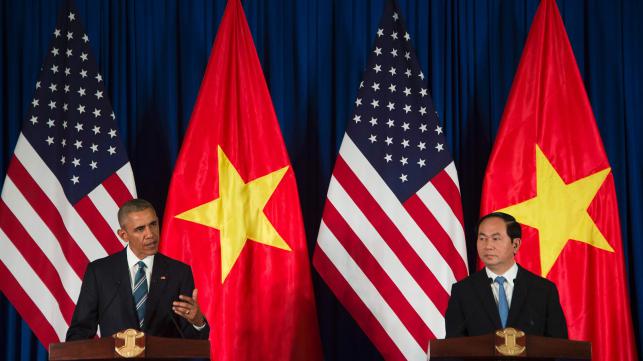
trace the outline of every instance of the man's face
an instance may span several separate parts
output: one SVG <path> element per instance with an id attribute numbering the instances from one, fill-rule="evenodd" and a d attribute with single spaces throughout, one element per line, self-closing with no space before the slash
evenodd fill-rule
<path id="1" fill-rule="evenodd" d="M 118 230 L 118 234 L 124 241 L 129 243 L 129 246 L 134 254 L 140 259 L 156 254 L 158 250 L 159 238 L 159 223 L 154 209 L 146 209 L 144 210 L 130 213 L 126 216 L 121 229 Z"/>
<path id="2" fill-rule="evenodd" d="M 520 245 L 520 239 L 511 240 L 507 234 L 507 228 L 504 220 L 496 217 L 492 217 L 484 220 L 479 226 L 477 238 L 477 250 L 481 259 L 488 268 L 497 274 L 502 274 L 512 266 L 514 262 L 514 256 Z"/>

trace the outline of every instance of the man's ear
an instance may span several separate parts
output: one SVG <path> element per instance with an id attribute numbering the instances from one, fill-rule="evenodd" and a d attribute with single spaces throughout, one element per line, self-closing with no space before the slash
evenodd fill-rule
<path id="1" fill-rule="evenodd" d="M 127 233 L 126 232 L 124 229 L 118 229 L 117 232 L 118 236 L 125 242 L 129 242 L 128 241 L 125 236 L 126 236 Z"/>
<path id="2" fill-rule="evenodd" d="M 516 238 L 512 240 L 512 242 L 514 250 L 514 254 L 516 254 L 518 251 L 521 245 L 521 240 L 520 238 Z"/>

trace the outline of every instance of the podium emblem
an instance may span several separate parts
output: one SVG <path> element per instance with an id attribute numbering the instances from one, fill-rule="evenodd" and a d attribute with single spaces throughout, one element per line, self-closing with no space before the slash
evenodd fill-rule
<path id="1" fill-rule="evenodd" d="M 505 356 L 514 356 L 522 354 L 525 351 L 526 347 L 522 346 L 517 343 L 517 339 L 525 336 L 525 332 L 517 330 L 513 328 L 505 328 L 505 329 L 496 331 L 496 335 L 502 337 L 504 340 L 504 344 L 498 345 L 495 346 L 496 350 L 501 354 Z"/>
<path id="2" fill-rule="evenodd" d="M 117 347 L 116 345 L 115 349 L 116 353 L 125 358 L 131 358 L 139 356 L 145 349 L 145 347 L 141 347 L 136 345 L 136 340 L 142 338 L 144 335 L 144 333 L 133 329 L 128 329 L 121 332 L 116 333 L 114 337 L 123 341 L 123 346 Z"/>

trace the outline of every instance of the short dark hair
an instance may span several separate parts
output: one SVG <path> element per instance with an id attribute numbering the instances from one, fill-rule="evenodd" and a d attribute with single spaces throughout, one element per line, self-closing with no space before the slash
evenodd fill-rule
<path id="1" fill-rule="evenodd" d="M 521 227 L 514 217 L 508 214 L 501 212 L 494 212 L 486 215 L 481 218 L 478 222 L 476 229 L 476 238 L 479 231 L 480 224 L 485 220 L 489 218 L 498 218 L 503 219 L 506 225 L 507 234 L 512 241 L 517 238 L 521 238 L 522 236 L 521 231 Z"/>
<path id="2" fill-rule="evenodd" d="M 124 220 L 130 213 L 142 211 L 147 209 L 151 209 L 156 212 L 152 204 L 146 200 L 142 199 L 131 199 L 121 206 L 118 212 L 118 221 L 120 226 L 123 227 Z"/>

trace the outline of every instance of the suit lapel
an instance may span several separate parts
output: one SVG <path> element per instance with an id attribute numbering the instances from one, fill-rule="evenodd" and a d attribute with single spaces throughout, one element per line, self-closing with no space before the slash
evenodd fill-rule
<path id="1" fill-rule="evenodd" d="M 518 272 L 515 280 L 514 281 L 514 287 L 513 291 L 511 304 L 507 321 L 507 325 L 513 325 L 517 318 L 520 314 L 527 298 L 528 289 L 529 289 L 528 280 L 526 272 L 522 267 L 518 266 Z"/>
<path id="2" fill-rule="evenodd" d="M 118 254 L 116 272 L 116 276 L 120 283 L 118 294 L 120 300 L 120 304 L 124 305 L 126 312 L 123 316 L 127 322 L 127 324 L 136 325 L 138 324 L 138 320 L 133 299 L 132 291 L 131 278 L 129 268 L 127 261 L 126 248 Z"/>
<path id="3" fill-rule="evenodd" d="M 161 254 L 157 253 L 155 256 L 151 277 L 150 288 L 148 295 L 146 306 L 146 313 L 145 320 L 151 320 L 155 312 L 161 295 L 162 295 L 167 284 L 167 276 L 168 264 L 166 259 Z M 150 324 L 146 322 L 146 328 Z"/>
<path id="4" fill-rule="evenodd" d="M 484 309 L 492 322 L 497 329 L 501 328 L 500 318 L 497 306 L 495 302 L 488 278 L 485 270 L 481 269 L 483 270 L 476 272 L 474 281 L 476 292 L 478 293 L 478 297 L 481 301 Z"/>

